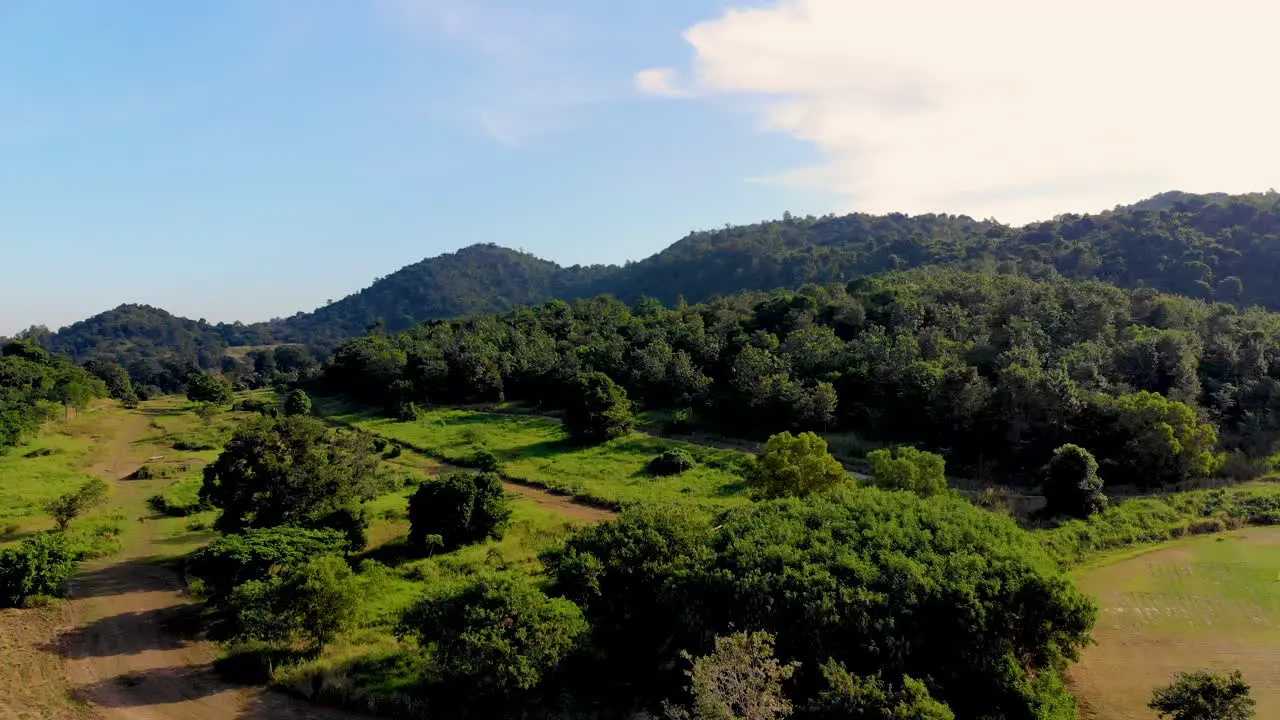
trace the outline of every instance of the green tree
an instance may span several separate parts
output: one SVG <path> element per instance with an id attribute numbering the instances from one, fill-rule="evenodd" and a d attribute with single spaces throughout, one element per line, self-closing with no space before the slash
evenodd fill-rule
<path id="1" fill-rule="evenodd" d="M 568 600 L 548 597 L 524 579 L 506 575 L 495 575 L 480 578 L 459 589 L 440 596 L 428 596 L 408 611 L 401 622 L 400 633 L 416 637 L 421 644 L 432 647 L 432 656 L 445 677 L 479 693 L 505 694 L 533 688 L 579 645 L 588 628 L 580 609 Z"/>
<path id="2" fill-rule="evenodd" d="M 900 686 L 896 688 L 886 683 L 878 676 L 861 677 L 852 675 L 841 663 L 830 661 L 821 667 L 827 686 L 810 705 L 811 716 L 818 720 L 954 720 L 955 714 L 943 703 L 933 698 L 924 683 L 907 676 L 903 677 Z"/>
<path id="3" fill-rule="evenodd" d="M 110 489 L 107 483 L 99 478 L 93 478 L 83 484 L 75 490 L 64 494 L 46 504 L 44 509 L 54 520 L 59 531 L 66 531 L 72 521 L 89 509 L 105 502 Z"/>
<path id="4" fill-rule="evenodd" d="M 289 416 L 310 415 L 312 408 L 312 403 L 311 399 L 306 392 L 300 389 L 294 389 L 287 396 L 284 406 L 284 413 Z"/>
<path id="5" fill-rule="evenodd" d="M 839 462 L 829 453 L 826 441 L 815 433 L 805 432 L 795 435 L 785 432 L 770 437 L 762 449 L 747 468 L 746 478 L 759 498 L 772 498 L 795 496 L 800 497 L 832 490 L 843 485 L 852 484 L 852 478 Z"/>
<path id="6" fill-rule="evenodd" d="M 575 441 L 586 444 L 596 444 L 627 435 L 634 426 L 631 404 L 625 391 L 606 375 L 600 372 L 579 373 L 568 391 L 563 420 L 565 429 Z"/>
<path id="7" fill-rule="evenodd" d="M 218 404 L 211 402 L 200 402 L 195 404 L 193 412 L 200 420 L 203 425 L 210 426 L 220 411 Z"/>
<path id="8" fill-rule="evenodd" d="M 19 607 L 31 596 L 62 596 L 67 581 L 76 570 L 75 554 L 62 533 L 41 533 L 28 538 L 15 547 L 0 549 L 0 607 Z"/>
<path id="9" fill-rule="evenodd" d="M 494 473 L 457 472 L 435 481 L 422 483 L 409 500 L 410 543 L 422 547 L 429 536 L 438 536 L 442 545 L 449 549 L 491 538 L 502 539 L 509 524 L 512 510 L 500 477 Z"/>
<path id="10" fill-rule="evenodd" d="M 334 555 L 320 555 L 267 579 L 251 580 L 234 587 L 227 602 L 227 610 L 232 619 L 234 636 L 243 639 L 254 639 L 277 642 L 304 638 L 313 646 L 322 647 L 332 641 L 336 635 L 352 625 L 360 608 L 359 588 L 355 574 L 345 560 Z"/>
<path id="11" fill-rule="evenodd" d="M 1067 444 L 1057 449 L 1045 469 L 1044 494 L 1046 498 L 1046 513 L 1051 516 L 1067 516 L 1085 518 L 1104 509 L 1107 504 L 1107 497 L 1102 493 L 1103 482 L 1097 473 L 1098 463 L 1089 451 L 1074 444 Z"/>
<path id="12" fill-rule="evenodd" d="M 224 604 L 235 588 L 250 581 L 271 579 L 283 569 L 300 567 L 313 557 L 342 552 L 346 547 L 346 537 L 333 529 L 315 530 L 293 527 L 274 527 L 248 530 L 242 533 L 221 535 L 189 556 L 186 563 L 186 574 L 200 581 L 204 594 L 216 605 Z"/>
<path id="13" fill-rule="evenodd" d="M 381 483 L 378 456 L 374 454 L 366 437 L 354 432 L 331 430 L 320 420 L 304 417 L 258 418 L 246 422 L 235 432 L 218 458 L 204 469 L 200 500 L 222 511 L 214 526 L 224 532 L 238 532 L 245 529 L 290 525 L 319 528 L 338 512 L 376 497 Z"/>
<path id="14" fill-rule="evenodd" d="M 232 390 L 229 384 L 223 379 L 204 372 L 193 372 L 187 378 L 187 399 L 195 403 L 211 403 L 219 405 L 229 403 L 233 396 Z"/>
<path id="15" fill-rule="evenodd" d="M 912 491 L 924 497 L 946 492 L 945 459 L 940 455 L 906 446 L 891 449 L 881 449 L 866 454 L 871 466 L 871 479 L 873 484 L 883 489 Z"/>
<path id="16" fill-rule="evenodd" d="M 1162 717 L 1171 720 L 1250 720 L 1256 716 L 1255 703 L 1250 694 L 1251 689 L 1238 670 L 1226 675 L 1199 671 L 1178 674 L 1170 685 L 1156 689 L 1148 706 Z"/>
<path id="17" fill-rule="evenodd" d="M 1148 391 L 1117 397 L 1114 404 L 1120 430 L 1128 439 L 1120 456 L 1113 460 L 1134 482 L 1147 484 L 1176 483 L 1185 480 L 1209 476 L 1218 469 L 1222 460 L 1215 450 L 1219 438 L 1213 426 L 1199 420 L 1194 409 L 1184 403 Z"/>
<path id="18" fill-rule="evenodd" d="M 771 720 L 789 717 L 793 708 L 783 692 L 783 685 L 797 670 L 799 663 L 782 664 L 774 656 L 774 637 L 766 632 L 743 633 L 715 638 L 715 650 L 709 655 L 695 658 L 686 652 L 681 655 L 693 665 L 686 673 L 692 681 L 688 689 L 694 699 L 690 709 L 667 706 L 667 716 L 673 720 Z"/>

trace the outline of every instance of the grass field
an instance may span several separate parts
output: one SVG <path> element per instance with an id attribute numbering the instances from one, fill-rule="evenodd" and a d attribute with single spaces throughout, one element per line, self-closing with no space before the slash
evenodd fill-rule
<path id="1" fill-rule="evenodd" d="M 681 499 L 704 504 L 723 505 L 746 502 L 746 488 L 739 469 L 748 456 L 744 453 L 689 444 L 638 433 L 595 447 L 579 447 L 568 442 L 558 420 L 541 417 L 438 408 L 425 411 L 418 421 L 404 422 L 342 407 L 330 401 L 318 404 L 330 417 L 455 462 L 463 460 L 483 447 L 503 460 L 506 475 L 516 479 L 606 504 L 623 504 L 636 501 Z M 686 448 L 698 462 L 698 466 L 677 476 L 660 478 L 646 472 L 648 461 L 674 446 Z"/>
<path id="2" fill-rule="evenodd" d="M 1080 663 L 1072 671 L 1072 680 L 1080 699 L 1083 717 L 1111 720 L 1149 720 L 1153 714 L 1145 706 L 1155 686 L 1166 684 L 1176 672 L 1206 669 L 1217 671 L 1240 669 L 1252 687 L 1260 719 L 1280 717 L 1280 578 L 1280 528 L 1251 528 L 1230 533 L 1182 540 L 1148 550 L 1120 554 L 1076 573 L 1080 587 L 1099 601 L 1100 615 L 1094 634 L 1097 645 L 1086 650 Z"/>

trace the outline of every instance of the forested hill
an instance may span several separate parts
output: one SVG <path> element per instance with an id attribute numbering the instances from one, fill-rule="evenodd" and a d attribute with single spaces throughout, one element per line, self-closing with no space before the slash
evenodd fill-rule
<path id="1" fill-rule="evenodd" d="M 718 294 L 839 282 L 891 270 L 940 265 L 1037 277 L 1060 275 L 1076 279 L 1098 279 L 1123 287 L 1149 287 L 1197 298 L 1280 309 L 1280 194 L 1273 192 L 1239 196 L 1168 193 L 1095 215 L 1069 215 L 1019 228 L 957 216 L 922 215 L 786 217 L 780 220 L 694 233 L 652 257 L 622 266 L 563 267 L 524 253 L 492 245 L 477 245 L 416 263 L 378 280 L 365 290 L 311 312 L 255 325 L 214 325 L 178 318 L 145 306 L 125 306 L 60 331 L 41 345 L 79 357 L 183 356 L 210 368 L 222 346 L 290 342 L 307 344 L 321 352 L 380 323 L 393 332 L 423 320 L 510 309 L 517 305 L 610 294 L 629 303 L 647 295 L 671 304 L 680 298 L 696 303 Z"/>
<path id="2" fill-rule="evenodd" d="M 591 292 L 594 285 L 616 274 L 620 269 L 614 266 L 564 267 L 528 254 L 490 244 L 473 246 L 416 263 L 378 280 L 364 290 L 309 313 L 300 313 L 290 318 L 270 324 L 272 332 L 281 339 L 312 344 L 326 345 L 363 334 L 380 321 L 388 330 L 399 331 L 425 319 L 456 317 L 473 313 L 506 310 L 517 305 L 541 303 L 549 299 L 579 297 Z"/>

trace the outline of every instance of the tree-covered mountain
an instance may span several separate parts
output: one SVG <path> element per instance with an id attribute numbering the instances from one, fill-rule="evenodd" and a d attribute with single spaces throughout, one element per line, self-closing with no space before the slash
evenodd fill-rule
<path id="1" fill-rule="evenodd" d="M 223 347 L 286 342 L 308 344 L 322 353 L 376 325 L 398 332 L 420 321 L 511 309 L 515 306 L 609 294 L 629 303 L 647 295 L 671 304 L 680 298 L 696 303 L 721 294 L 847 281 L 868 275 L 927 266 L 951 266 L 970 271 L 997 271 L 1041 278 L 1059 275 L 1074 279 L 1097 279 L 1126 288 L 1147 287 L 1197 298 L 1280 309 L 1280 194 L 1271 192 L 1237 196 L 1166 192 L 1135 204 L 1092 215 L 1068 215 L 1018 228 L 960 216 L 891 214 L 800 217 L 693 233 L 650 258 L 620 266 L 567 267 L 495 245 L 478 245 L 418 262 L 374 282 L 367 289 L 309 313 L 252 325 L 215 325 L 176 317 L 147 306 L 126 306 L 60 330 L 42 345 L 81 358 L 108 358 L 124 364 L 136 357 L 158 359 L 179 357 L 213 368 Z"/>

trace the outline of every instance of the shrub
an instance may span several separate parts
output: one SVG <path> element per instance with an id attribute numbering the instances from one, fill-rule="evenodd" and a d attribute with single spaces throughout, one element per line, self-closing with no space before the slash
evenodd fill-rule
<path id="1" fill-rule="evenodd" d="M 871 467 L 871 481 L 878 487 L 888 490 L 907 490 L 925 497 L 946 491 L 945 462 L 942 456 L 907 446 L 890 449 L 880 449 L 867 454 Z"/>
<path id="2" fill-rule="evenodd" d="M 333 530 L 315 530 L 292 527 L 273 528 L 250 530 L 242 534 L 223 535 L 189 556 L 186 565 L 188 575 L 201 581 L 206 595 L 215 605 L 224 602 L 236 587 L 250 581 L 268 579 L 284 568 L 299 566 L 311 558 L 327 554 L 341 553 L 347 545 L 347 539 L 343 534 Z"/>
<path id="3" fill-rule="evenodd" d="M 1162 717 L 1171 720 L 1250 720 L 1255 717 L 1255 702 L 1250 695 L 1251 689 L 1238 670 L 1228 675 L 1218 675 L 1200 671 L 1189 673 L 1180 673 L 1169 686 L 1156 689 L 1148 706 Z"/>
<path id="4" fill-rule="evenodd" d="M 851 477 L 836 459 L 827 452 L 827 442 L 813 432 L 804 432 L 797 436 L 786 432 L 771 436 L 747 469 L 746 477 L 756 495 L 761 498 L 798 497 L 828 491 L 851 482 Z"/>
<path id="5" fill-rule="evenodd" d="M 284 570 L 282 574 L 263 580 L 252 580 L 234 587 L 227 601 L 227 612 L 231 619 L 233 636 L 239 639 L 274 641 L 306 640 L 314 646 L 324 646 L 340 632 L 351 625 L 359 608 L 359 595 L 355 575 L 345 561 L 333 555 L 323 555 L 309 560 L 305 564 Z"/>
<path id="6" fill-rule="evenodd" d="M 501 539 L 510 521 L 511 508 L 500 478 L 496 474 L 457 472 L 438 480 L 422 483 L 409 501 L 410 543 L 422 547 L 427 536 L 440 535 L 443 546 L 450 549 L 490 538 Z"/>
<path id="7" fill-rule="evenodd" d="M 106 501 L 110 489 L 106 482 L 99 478 L 93 478 L 74 491 L 66 493 L 47 503 L 45 509 L 54 520 L 60 531 L 65 531 L 72 521 L 89 509 Z"/>
<path id="8" fill-rule="evenodd" d="M 648 469 L 651 474 L 658 476 L 670 476 L 682 473 L 694 467 L 697 463 L 685 448 L 675 448 L 666 451 L 652 459 L 648 465 Z"/>
<path id="9" fill-rule="evenodd" d="M 294 389 L 287 396 L 284 406 L 284 412 L 287 416 L 310 415 L 312 408 L 312 401 L 305 391 L 298 389 Z"/>
<path id="10" fill-rule="evenodd" d="M 386 459 L 394 459 L 400 457 L 403 452 L 403 447 L 398 443 L 391 446 L 391 448 L 382 456 Z"/>
<path id="11" fill-rule="evenodd" d="M 26 539 L 16 547 L 0 550 L 0 607 L 18 607 L 34 596 L 62 596 L 66 582 L 76 570 L 75 554 L 64 535 L 57 533 L 41 533 Z"/>
<path id="12" fill-rule="evenodd" d="M 1055 451 L 1045 470 L 1044 492 L 1047 502 L 1045 513 L 1051 516 L 1087 517 L 1106 508 L 1107 498 L 1102 492 L 1103 482 L 1097 475 L 1098 463 L 1089 451 L 1074 444 L 1068 444 L 1060 447 Z"/>
<path id="13" fill-rule="evenodd" d="M 568 600 L 548 597 L 524 579 L 504 574 L 479 579 L 451 593 L 425 598 L 404 615 L 399 632 L 416 638 L 433 649 L 433 655 L 446 679 L 485 693 L 501 694 L 532 689 L 575 648 L 589 629 L 580 609 Z"/>
<path id="14" fill-rule="evenodd" d="M 634 425 L 631 404 L 624 389 L 602 372 L 585 372 L 579 373 L 568 389 L 563 420 L 563 426 L 573 440 L 585 444 L 598 444 L 629 434 Z"/>
<path id="15" fill-rule="evenodd" d="M 482 472 L 491 473 L 501 473 L 503 470 L 503 464 L 500 458 L 494 453 L 487 449 L 480 449 L 467 458 L 466 463 L 469 467 L 473 468 Z"/>

